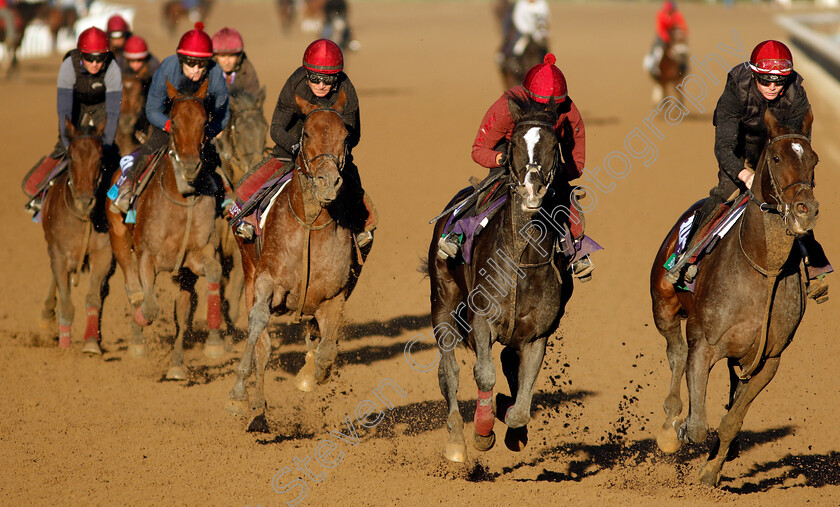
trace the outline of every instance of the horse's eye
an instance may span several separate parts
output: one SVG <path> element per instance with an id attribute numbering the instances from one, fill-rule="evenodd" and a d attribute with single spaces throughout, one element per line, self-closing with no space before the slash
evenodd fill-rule
<path id="1" fill-rule="evenodd" d="M 779 163 L 780 160 L 778 156 L 773 156 L 773 162 L 775 163 Z"/>

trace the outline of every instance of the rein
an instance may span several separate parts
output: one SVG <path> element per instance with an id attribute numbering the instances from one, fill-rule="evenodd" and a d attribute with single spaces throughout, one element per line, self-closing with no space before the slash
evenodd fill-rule
<path id="1" fill-rule="evenodd" d="M 303 162 L 303 169 L 302 173 L 308 178 L 312 179 L 310 163 L 311 164 L 320 158 L 322 158 L 334 160 L 339 171 L 343 169 L 346 158 L 339 160 L 338 156 L 331 153 L 325 153 L 317 155 L 310 160 L 307 160 L 304 154 L 304 140 L 303 131 L 302 129 L 299 142 L 300 144 L 300 157 Z M 343 118 L 339 112 L 329 108 L 320 108 L 312 111 L 305 117 L 304 125 L 311 115 L 318 112 L 330 112 L 339 116 L 343 122 Z"/>

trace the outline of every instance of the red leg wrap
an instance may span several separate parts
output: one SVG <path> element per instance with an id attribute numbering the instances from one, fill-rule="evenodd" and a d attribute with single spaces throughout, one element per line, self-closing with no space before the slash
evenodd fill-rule
<path id="1" fill-rule="evenodd" d="M 493 429 L 494 423 L 494 417 L 492 405 L 492 391 L 484 392 L 479 390 L 477 403 L 474 420 L 475 427 L 475 431 L 478 435 L 485 436 L 489 436 Z"/>
<path id="2" fill-rule="evenodd" d="M 222 317 L 221 312 L 220 283 L 207 283 L 207 319 L 208 327 L 214 330 L 220 328 Z"/>
<path id="3" fill-rule="evenodd" d="M 59 348 L 64 349 L 69 349 L 71 342 L 71 325 L 60 325 L 59 328 L 60 332 L 59 337 Z"/>
<path id="4" fill-rule="evenodd" d="M 100 337 L 99 320 L 99 309 L 94 307 L 87 307 L 87 316 L 86 327 L 84 336 L 85 342 L 93 340 L 98 342 Z"/>

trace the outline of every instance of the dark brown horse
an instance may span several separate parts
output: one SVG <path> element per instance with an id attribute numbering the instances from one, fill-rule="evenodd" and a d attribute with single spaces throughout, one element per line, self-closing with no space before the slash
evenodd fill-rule
<path id="1" fill-rule="evenodd" d="M 818 160 L 809 140 L 813 116 L 809 110 L 804 120 L 802 132 L 794 134 L 781 127 L 769 111 L 765 117 L 770 137 L 759 160 L 744 214 L 701 262 L 695 280 L 695 292 L 678 291 L 664 279 L 666 260 L 673 254 L 678 233 L 677 225 L 671 230 L 657 253 L 651 273 L 651 291 L 654 320 L 658 330 L 667 339 L 667 354 L 672 376 L 669 393 L 664 404 L 666 420 L 656 441 L 664 452 L 675 452 L 682 442 L 702 443 L 706 438 L 708 430 L 705 411 L 706 388 L 710 369 L 718 360 L 727 359 L 731 383 L 729 408 L 718 427 L 718 442 L 700 473 L 701 482 L 711 485 L 717 484 L 724 461 L 737 447 L 731 447 L 751 403 L 776 374 L 782 353 L 791 341 L 805 311 L 805 279 L 800 273 L 802 259 L 794 240 L 814 228 L 819 206 L 813 195 L 814 168 Z M 678 420 L 682 410 L 679 387 L 685 373 L 689 394 L 689 411 L 685 422 Z M 682 319 L 687 319 L 685 341 L 681 332 Z M 701 205 L 701 200 L 684 217 Z"/>
<path id="2" fill-rule="evenodd" d="M 146 101 L 141 80 L 132 73 L 123 73 L 122 78 L 123 88 L 121 110 L 116 138 L 116 142 L 122 154 L 129 154 L 139 147 L 137 134 L 145 135 L 142 128 L 145 121 L 139 121 L 145 118 L 144 111 Z"/>
<path id="3" fill-rule="evenodd" d="M 0 64 L 0 72 L 5 73 L 6 77 L 12 76 L 18 69 L 17 51 L 20 47 L 23 40 L 23 36 L 26 29 L 31 23 L 37 19 L 46 21 L 49 20 L 51 9 L 47 2 L 17 2 L 9 8 L 16 22 L 16 35 L 13 40 L 7 38 L 8 29 L 0 20 L 0 34 L 0 38 L 3 42 L 4 50 L 4 57 Z"/>
<path id="4" fill-rule="evenodd" d="M 573 287 L 566 259 L 557 249 L 569 208 L 558 203 L 553 191 L 549 193 L 558 163 L 557 138 L 554 129 L 557 118 L 556 106 L 519 102 L 511 97 L 508 104 L 515 124 L 509 146 L 510 171 L 507 177 L 507 201 L 474 242 L 471 265 L 452 259 L 442 259 L 437 255 L 438 239 L 445 233 L 446 215 L 436 223 L 428 261 L 431 290 L 432 320 L 441 355 L 438 373 L 441 391 L 447 403 L 449 439 L 444 452 L 446 459 L 463 463 L 467 456 L 462 417 L 458 408 L 459 365 L 453 349 L 461 341 L 476 354 L 474 376 L 478 389 L 474 442 L 478 450 L 489 450 L 495 442 L 492 395 L 496 380 L 491 353 L 492 345 L 497 342 L 503 344 L 502 365 L 513 399 L 500 396 L 496 406 L 508 428 L 506 443 L 509 448 L 519 451 L 527 441 L 527 424 L 530 420 L 533 387 L 542 362 L 548 337 L 557 329 Z"/>
<path id="5" fill-rule="evenodd" d="M 679 28 L 675 28 L 670 32 L 671 36 L 670 42 L 664 44 L 662 56 L 658 65 L 658 72 L 650 74 L 655 83 L 652 95 L 653 103 L 658 104 L 666 93 L 673 92 L 679 101 L 683 102 L 682 93 L 676 87 L 687 73 L 690 54 L 685 32 Z"/>
<path id="6" fill-rule="evenodd" d="M 203 103 L 207 90 L 206 80 L 194 95 L 181 94 L 167 81 L 168 95 L 172 101 L 169 151 L 136 202 L 136 223 L 132 230 L 123 222 L 120 214 L 108 211 L 112 242 L 117 260 L 126 276 L 128 296 L 134 307 L 134 333 L 131 344 L 141 356 L 145 349 L 142 334 L 137 326 L 147 326 L 158 317 L 159 308 L 155 293 L 155 281 L 158 273 L 168 271 L 178 276 L 181 290 L 176 302 L 177 332 L 167 379 L 183 379 L 187 376 L 183 368 L 183 342 L 191 309 L 191 296 L 194 292 L 195 277 L 203 274 L 207 279 L 208 305 L 207 319 L 209 335 L 205 345 L 205 354 L 214 358 L 224 353 L 224 346 L 219 333 L 221 319 L 219 290 L 221 277 L 221 267 L 217 257 L 218 239 L 215 232 L 216 197 L 213 189 L 204 190 L 210 177 L 202 168 L 200 153 L 207 117 Z"/>
<path id="7" fill-rule="evenodd" d="M 222 163 L 221 170 L 229 183 L 228 188 L 232 189 L 233 183 L 239 181 L 246 172 L 263 158 L 266 144 L 267 123 L 262 109 L 265 96 L 265 88 L 262 88 L 256 97 L 241 93 L 230 96 L 230 120 L 226 129 L 214 140 Z M 244 276 L 240 251 L 227 221 L 223 218 L 217 218 L 217 234 L 220 240 L 221 254 L 224 260 L 229 263 L 228 278 L 224 288 L 228 317 L 233 325 L 237 322 L 240 312 L 240 302 L 244 285 Z"/>
<path id="8" fill-rule="evenodd" d="M 341 115 L 346 99 L 345 92 L 341 92 L 332 109 L 322 109 L 296 96 L 298 107 L 306 115 L 301 138 L 301 149 L 292 178 L 266 213 L 262 249 L 259 253 L 253 243 L 240 243 L 245 271 L 247 306 L 250 310 L 247 343 L 237 370 L 237 379 L 230 393 L 229 411 L 240 414 L 247 410 L 248 392 L 245 384 L 256 365 L 256 391 L 251 403 L 257 417 L 264 414 L 266 403 L 264 392 L 265 368 L 270 356 L 271 345 L 266 328 L 271 314 L 293 312 L 295 321 L 302 316 L 313 316 L 317 324 L 316 337 L 306 336 L 308 350 L 303 367 L 297 375 L 296 384 L 301 391 L 312 391 L 318 383 L 324 382 L 337 355 L 337 343 L 342 323 L 344 304 L 351 291 L 357 275 L 354 243 L 350 231 L 342 224 L 341 171 L 345 162 L 347 130 Z"/>
<path id="9" fill-rule="evenodd" d="M 90 274 L 86 303 L 87 324 L 84 336 L 85 343 L 83 352 L 101 354 L 99 325 L 102 297 L 113 257 L 108 234 L 94 224 L 94 209 L 98 199 L 104 199 L 100 185 L 102 162 L 102 135 L 105 125 L 104 121 L 95 127 L 85 126 L 76 129 L 66 118 L 66 128 L 70 143 L 68 150 L 69 169 L 57 178 L 44 198 L 41 212 L 43 228 L 51 263 L 52 275 L 51 283 L 42 313 L 42 326 L 49 331 L 53 331 L 55 322 L 56 290 L 58 291 L 59 313 L 59 348 L 69 348 L 71 343 L 71 329 L 74 318 L 74 307 L 71 299 L 70 286 L 78 284 L 78 278 L 87 257 Z"/>

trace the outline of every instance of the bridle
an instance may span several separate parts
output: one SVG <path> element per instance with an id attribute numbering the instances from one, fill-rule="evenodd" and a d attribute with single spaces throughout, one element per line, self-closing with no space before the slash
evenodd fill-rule
<path id="1" fill-rule="evenodd" d="M 324 153 L 317 155 L 311 159 L 307 159 L 305 153 L 303 129 L 302 129 L 299 142 L 300 144 L 300 155 L 303 165 L 300 172 L 309 179 L 313 179 L 311 165 L 319 159 L 332 160 L 334 161 L 339 172 L 343 169 L 346 158 L 347 148 L 345 144 L 345 156 L 340 158 L 336 155 L 332 153 Z M 343 123 L 343 118 L 339 112 L 329 108 L 319 108 L 308 113 L 304 121 L 304 125 L 311 115 L 318 112 L 330 112 L 339 116 Z M 318 166 L 324 164 L 323 160 Z"/>
<path id="2" fill-rule="evenodd" d="M 229 134 L 231 149 L 231 162 L 235 161 L 239 164 L 239 151 L 237 147 L 236 125 L 238 120 L 245 117 L 247 113 L 256 113 L 258 120 L 265 124 L 265 121 L 262 116 L 262 109 L 256 106 L 251 106 L 237 110 L 235 114 L 231 113 L 231 119 L 229 125 Z"/>
<path id="3" fill-rule="evenodd" d="M 764 168 L 769 175 L 773 193 L 772 198 L 776 201 L 775 205 L 760 201 L 755 195 L 751 188 L 747 192 L 751 200 L 758 205 L 762 212 L 780 214 L 786 223 L 789 215 L 792 209 L 792 204 L 800 192 L 807 190 L 811 190 L 813 186 L 812 182 L 798 181 L 793 183 L 782 188 L 776 176 L 772 170 L 767 159 L 767 154 L 771 145 L 780 140 L 787 139 L 796 139 L 806 142 L 810 148 L 810 138 L 801 134 L 783 134 L 768 140 L 758 164 L 758 168 Z M 783 196 L 786 191 L 797 186 L 801 187 L 794 195 L 790 202 L 784 200 Z"/>
<path id="4" fill-rule="evenodd" d="M 526 171 L 522 181 L 520 181 L 512 169 L 508 171 L 508 184 L 511 189 L 517 191 L 526 184 L 523 181 L 527 181 L 529 174 L 535 173 L 542 178 L 542 165 L 528 162 L 525 167 Z M 514 131 L 519 130 L 520 127 L 536 127 L 550 131 L 554 136 L 554 125 L 547 121 L 534 119 L 532 120 L 525 120 L 518 122 L 515 126 Z M 548 180 L 544 182 L 545 187 L 550 187 L 555 175 L 559 157 L 557 155 L 557 146 L 554 147 L 555 154 L 552 167 L 548 175 Z M 513 143 L 508 143 L 507 154 L 507 158 L 509 166 L 512 162 L 513 148 Z"/>
<path id="5" fill-rule="evenodd" d="M 183 161 L 181 162 L 180 157 L 175 147 L 174 134 L 177 126 L 175 122 L 170 122 L 170 137 L 169 148 L 167 153 L 173 165 L 173 169 L 177 172 L 184 174 L 185 170 Z M 181 96 L 173 99 L 172 101 L 173 109 L 176 102 L 189 101 L 201 102 L 203 108 L 203 99 L 198 97 L 188 96 Z M 196 167 L 202 164 L 199 157 L 199 161 L 196 165 Z"/>
<path id="6" fill-rule="evenodd" d="M 73 161 L 68 152 L 68 175 L 67 180 L 68 192 L 65 196 L 65 203 L 73 216 L 82 221 L 87 221 L 91 219 L 88 215 L 81 215 L 76 213 L 74 203 L 78 201 L 75 190 L 75 186 L 73 178 Z M 70 144 L 78 140 L 87 138 L 101 140 L 101 136 L 93 134 L 81 134 L 74 137 Z M 101 165 L 101 158 L 100 160 L 100 168 L 93 182 L 94 195 L 95 197 L 95 191 L 98 187 L 102 176 Z M 68 193 L 71 200 L 72 201 L 68 202 Z M 96 200 L 94 196 L 94 205 Z"/>

